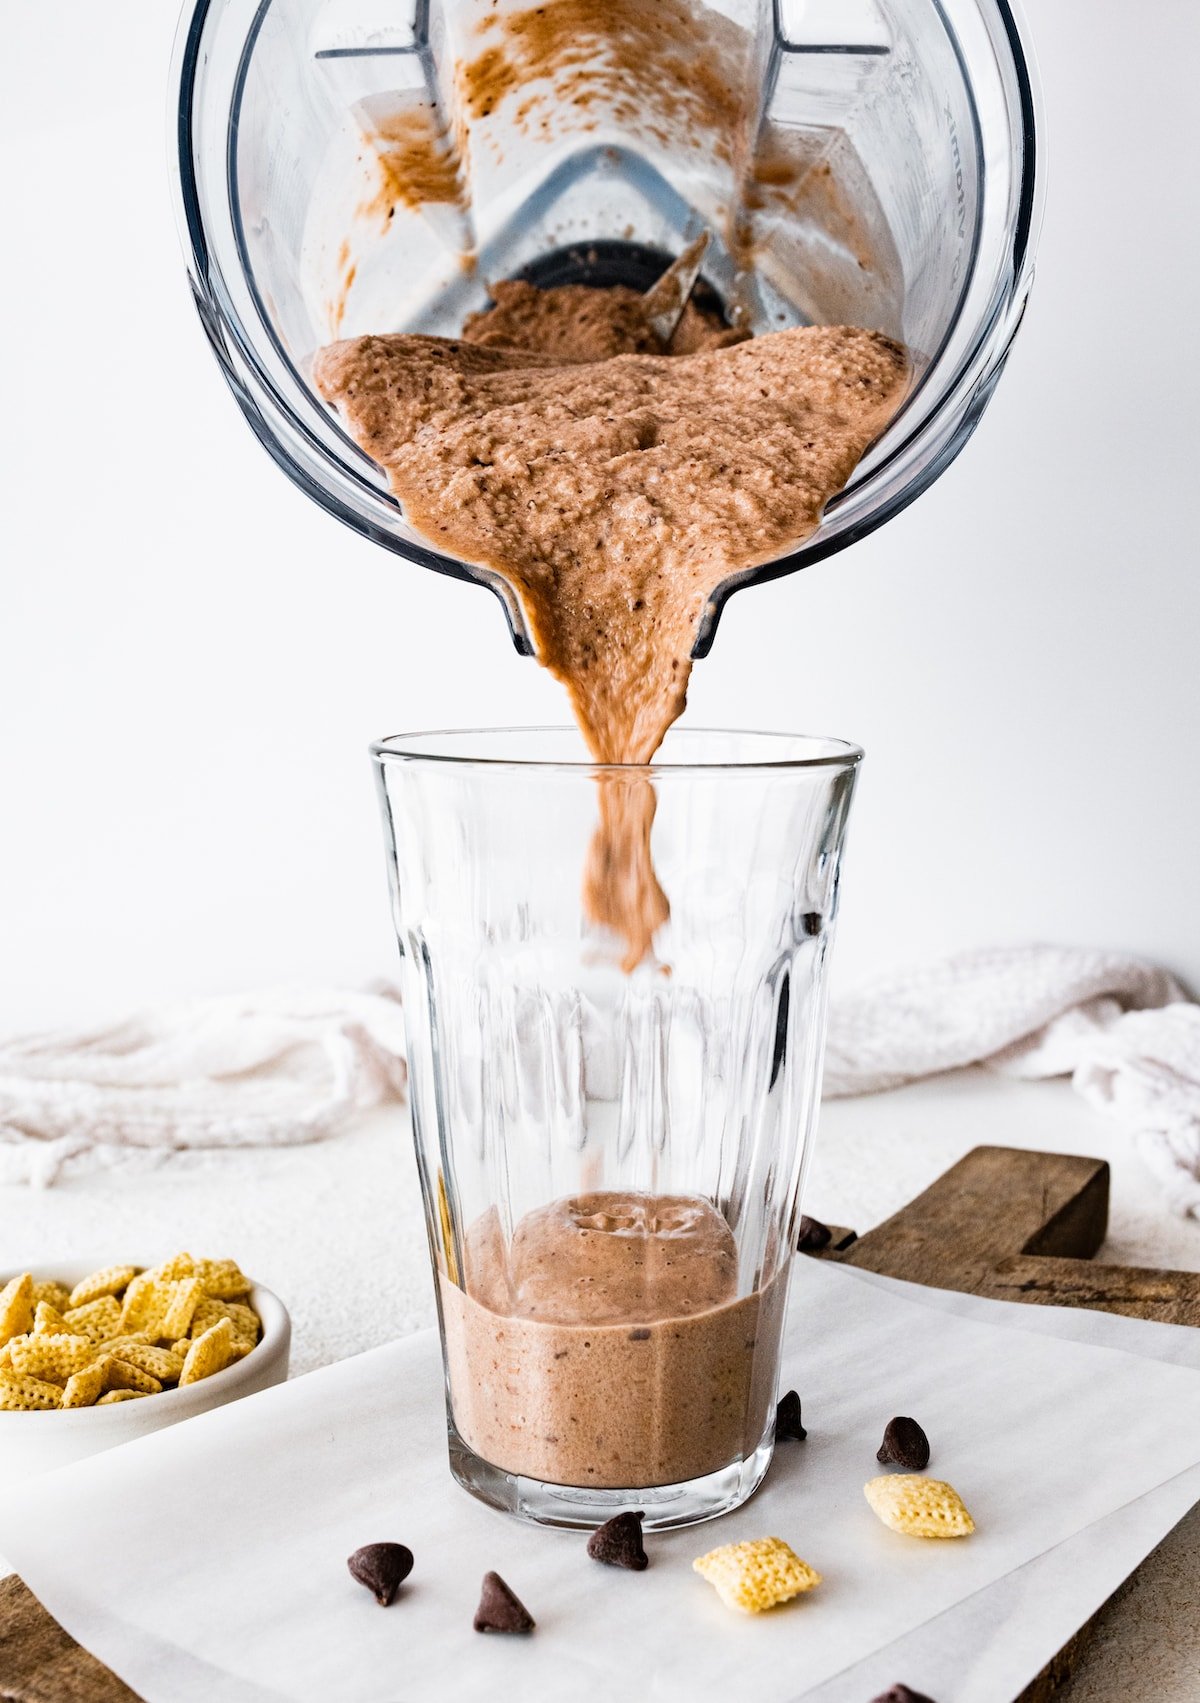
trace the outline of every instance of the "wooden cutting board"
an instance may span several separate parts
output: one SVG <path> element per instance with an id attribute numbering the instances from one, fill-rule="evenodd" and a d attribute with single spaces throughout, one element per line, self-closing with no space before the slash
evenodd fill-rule
<path id="1" fill-rule="evenodd" d="M 1106 1236 L 1111 1176 L 1107 1161 L 984 1145 L 974 1149 L 899 1212 L 862 1236 L 833 1227 L 829 1244 L 817 1256 L 912 1282 L 1014 1302 L 1090 1308 L 1175 1324 L 1200 1325 L 1200 1273 L 1099 1264 L 1093 1258 Z M 1082 1628 L 1015 1702 L 1047 1703 L 1063 1694 L 1082 1652 L 1107 1610 L 1107 1604 Z"/>
<path id="2" fill-rule="evenodd" d="M 1097 1264 L 1093 1259 L 1107 1231 L 1110 1179 L 1106 1161 L 995 1147 L 978 1147 L 898 1213 L 864 1235 L 837 1228 L 817 1256 L 918 1283 L 1016 1302 L 1087 1307 L 1173 1323 L 1200 1325 L 1200 1274 Z M 64 1632 L 17 1578 L 0 1581 L 0 1703 L 139 1703 L 134 1693 Z M 1105 1609 L 1101 1609 L 1015 1703 L 1049 1703 L 1064 1692 L 1076 1661 Z"/>

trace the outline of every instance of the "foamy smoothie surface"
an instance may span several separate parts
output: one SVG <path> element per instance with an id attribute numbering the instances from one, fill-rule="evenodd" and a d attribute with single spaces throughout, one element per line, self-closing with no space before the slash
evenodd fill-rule
<path id="1" fill-rule="evenodd" d="M 709 1203 L 699 1198 L 604 1191 L 557 1200 L 522 1217 L 506 1249 L 495 1211 L 478 1220 L 468 1233 L 464 1253 L 467 1287 L 477 1300 L 494 1312 L 569 1324 L 606 1323 L 680 1317 L 704 1311 L 731 1299 L 737 1288 L 737 1250 L 729 1224 Z"/>

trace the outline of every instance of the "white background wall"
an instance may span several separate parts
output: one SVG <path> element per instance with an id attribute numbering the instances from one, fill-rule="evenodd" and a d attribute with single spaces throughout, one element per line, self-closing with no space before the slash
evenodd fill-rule
<path id="1" fill-rule="evenodd" d="M 158 998 L 292 978 L 357 981 L 392 969 L 378 830 L 365 748 L 370 737 L 407 726 L 563 719 L 558 688 L 510 650 L 498 608 L 486 594 L 405 565 L 340 528 L 277 474 L 236 414 L 191 309 L 170 213 L 163 142 L 171 0 L 13 0 L 0 59 L 0 192 L 4 195 L 0 549 L 0 1025 L 9 1029 L 109 1013 Z M 1196 133 L 1200 16 L 1195 0 L 1027 0 L 1050 113 L 1051 192 L 1032 306 L 996 399 L 963 459 L 912 510 L 847 555 L 733 600 L 692 691 L 693 722 L 838 732 L 868 747 L 846 876 L 840 956 L 843 977 L 965 944 L 1043 938 L 1135 948 L 1200 980 L 1200 716 L 1200 583 L 1195 516 L 1200 490 L 1200 203 Z"/>

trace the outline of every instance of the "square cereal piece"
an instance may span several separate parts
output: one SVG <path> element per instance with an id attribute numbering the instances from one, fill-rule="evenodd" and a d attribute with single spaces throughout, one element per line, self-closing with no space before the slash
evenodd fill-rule
<path id="1" fill-rule="evenodd" d="M 219 1300 L 234 1300 L 249 1294 L 250 1282 L 233 1259 L 207 1260 L 197 1261 L 196 1273 L 207 1295 Z"/>
<path id="2" fill-rule="evenodd" d="M 68 1285 L 54 1280 L 42 1280 L 33 1282 L 32 1300 L 35 1307 L 40 1302 L 45 1302 L 61 1313 L 70 1305 L 70 1289 Z"/>
<path id="3" fill-rule="evenodd" d="M 109 1366 L 108 1358 L 100 1358 L 69 1377 L 63 1392 L 61 1405 L 65 1409 L 93 1406 L 105 1390 Z"/>
<path id="4" fill-rule="evenodd" d="M 99 1351 L 109 1354 L 119 1355 L 122 1349 L 135 1345 L 142 1346 L 151 1344 L 151 1337 L 146 1331 L 127 1333 L 104 1339 L 97 1347 Z"/>
<path id="5" fill-rule="evenodd" d="M 63 1315 L 54 1305 L 45 1301 L 38 1301 L 36 1306 L 33 1330 L 34 1335 L 59 1334 L 71 1334 Z"/>
<path id="6" fill-rule="evenodd" d="M 259 1315 L 244 1301 L 220 1301 L 207 1293 L 194 1312 L 189 1337 L 201 1337 L 221 1318 L 227 1318 L 233 1327 L 233 1336 L 246 1338 L 252 1348 L 259 1338 Z"/>
<path id="7" fill-rule="evenodd" d="M 158 1281 L 166 1283 L 197 1275 L 197 1263 L 190 1253 L 180 1252 L 153 1268 L 152 1274 Z"/>
<path id="8" fill-rule="evenodd" d="M 970 1535 L 975 1529 L 973 1520 L 958 1494 L 948 1483 L 917 1474 L 880 1475 L 864 1485 L 864 1493 L 869 1504 L 880 1520 L 894 1532 L 922 1538 L 956 1538 Z"/>
<path id="9" fill-rule="evenodd" d="M 232 1324 L 228 1319 L 223 1318 L 190 1344 L 179 1380 L 180 1388 L 225 1369 L 235 1357 L 236 1339 Z"/>
<path id="10" fill-rule="evenodd" d="M 58 1385 L 30 1376 L 23 1376 L 4 1371 L 0 1376 L 0 1411 L 45 1411 L 57 1409 L 62 1405 L 63 1391 Z"/>
<path id="11" fill-rule="evenodd" d="M 131 1265 L 106 1267 L 90 1274 L 75 1285 L 70 1295 L 69 1306 L 74 1309 L 105 1296 L 116 1296 L 125 1290 L 137 1272 L 137 1268 Z"/>
<path id="12" fill-rule="evenodd" d="M 142 1398 L 149 1392 L 130 1389 L 118 1389 L 109 1391 L 99 1397 L 95 1406 L 110 1405 L 125 1401 Z"/>
<path id="13" fill-rule="evenodd" d="M 95 1300 L 69 1309 L 63 1316 L 66 1327 L 71 1333 L 87 1335 L 94 1343 L 101 1343 L 119 1332 L 121 1319 L 121 1305 L 113 1295 L 106 1295 Z"/>
<path id="14" fill-rule="evenodd" d="M 166 1283 L 160 1283 L 153 1272 L 143 1272 L 133 1278 L 127 1288 L 122 1299 L 120 1330 L 125 1334 L 144 1332 L 155 1336 L 170 1299 L 170 1291 Z"/>
<path id="15" fill-rule="evenodd" d="M 157 1335 L 164 1340 L 174 1340 L 188 1333 L 196 1308 L 205 1294 L 198 1278 L 193 1277 L 173 1281 L 165 1286 L 168 1292 L 167 1306 L 158 1323 Z"/>
<path id="16" fill-rule="evenodd" d="M 86 1336 L 69 1334 L 30 1335 L 12 1347 L 11 1361 L 14 1371 L 21 1376 L 38 1378 L 63 1385 L 74 1372 L 80 1370 L 95 1357 L 95 1346 Z"/>
<path id="17" fill-rule="evenodd" d="M 135 1365 L 113 1354 L 107 1357 L 106 1387 L 107 1391 L 127 1389 L 146 1395 L 161 1393 L 162 1385 L 158 1379 Z"/>
<path id="18" fill-rule="evenodd" d="M 0 1347 L 0 1371 L 12 1371 L 11 1351 L 13 1341 L 25 1341 L 24 1336 L 12 1339 Z"/>
<path id="19" fill-rule="evenodd" d="M 773 1537 L 729 1544 L 718 1548 L 695 1560 L 692 1567 L 711 1583 L 726 1606 L 750 1613 L 763 1612 L 812 1589 L 821 1582 L 821 1575 L 797 1556 L 785 1541 Z"/>
<path id="20" fill-rule="evenodd" d="M 253 1307 L 246 1303 L 234 1301 L 228 1304 L 229 1315 L 237 1336 L 247 1341 L 250 1346 L 254 1346 L 258 1341 L 261 1328 L 261 1320 Z"/>
<path id="21" fill-rule="evenodd" d="M 198 1303 L 188 1335 L 194 1340 L 222 1318 L 229 1319 L 234 1329 L 235 1336 L 248 1350 L 257 1343 L 260 1320 L 252 1308 L 240 1302 L 227 1302 L 206 1296 Z"/>
<path id="22" fill-rule="evenodd" d="M 32 1331 L 34 1319 L 33 1284 L 32 1274 L 26 1272 L 10 1280 L 0 1290 L 0 1345 L 16 1336 Z"/>
<path id="23" fill-rule="evenodd" d="M 113 1354 L 128 1366 L 137 1368 L 162 1384 L 177 1382 L 184 1363 L 184 1357 L 167 1348 L 148 1345 L 129 1344 L 118 1350 L 111 1350 Z"/>
<path id="24" fill-rule="evenodd" d="M 230 1308 L 225 1302 L 204 1294 L 198 1302 L 186 1335 L 191 1339 L 195 1339 L 223 1318 L 231 1318 Z"/>

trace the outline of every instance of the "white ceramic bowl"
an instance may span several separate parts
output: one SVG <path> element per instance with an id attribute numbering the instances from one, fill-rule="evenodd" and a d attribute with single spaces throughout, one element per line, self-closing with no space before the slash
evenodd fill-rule
<path id="1" fill-rule="evenodd" d="M 262 1323 L 262 1336 L 252 1352 L 226 1369 L 196 1383 L 141 1399 L 101 1407 L 45 1412 L 0 1412 L 0 1488 L 115 1446 L 284 1381 L 289 1363 L 291 1328 L 288 1312 L 273 1291 L 254 1283 L 249 1298 Z M 36 1281 L 56 1279 L 72 1285 L 97 1268 L 97 1262 L 62 1261 L 29 1267 Z M 0 1277 L 0 1287 L 13 1273 Z"/>

